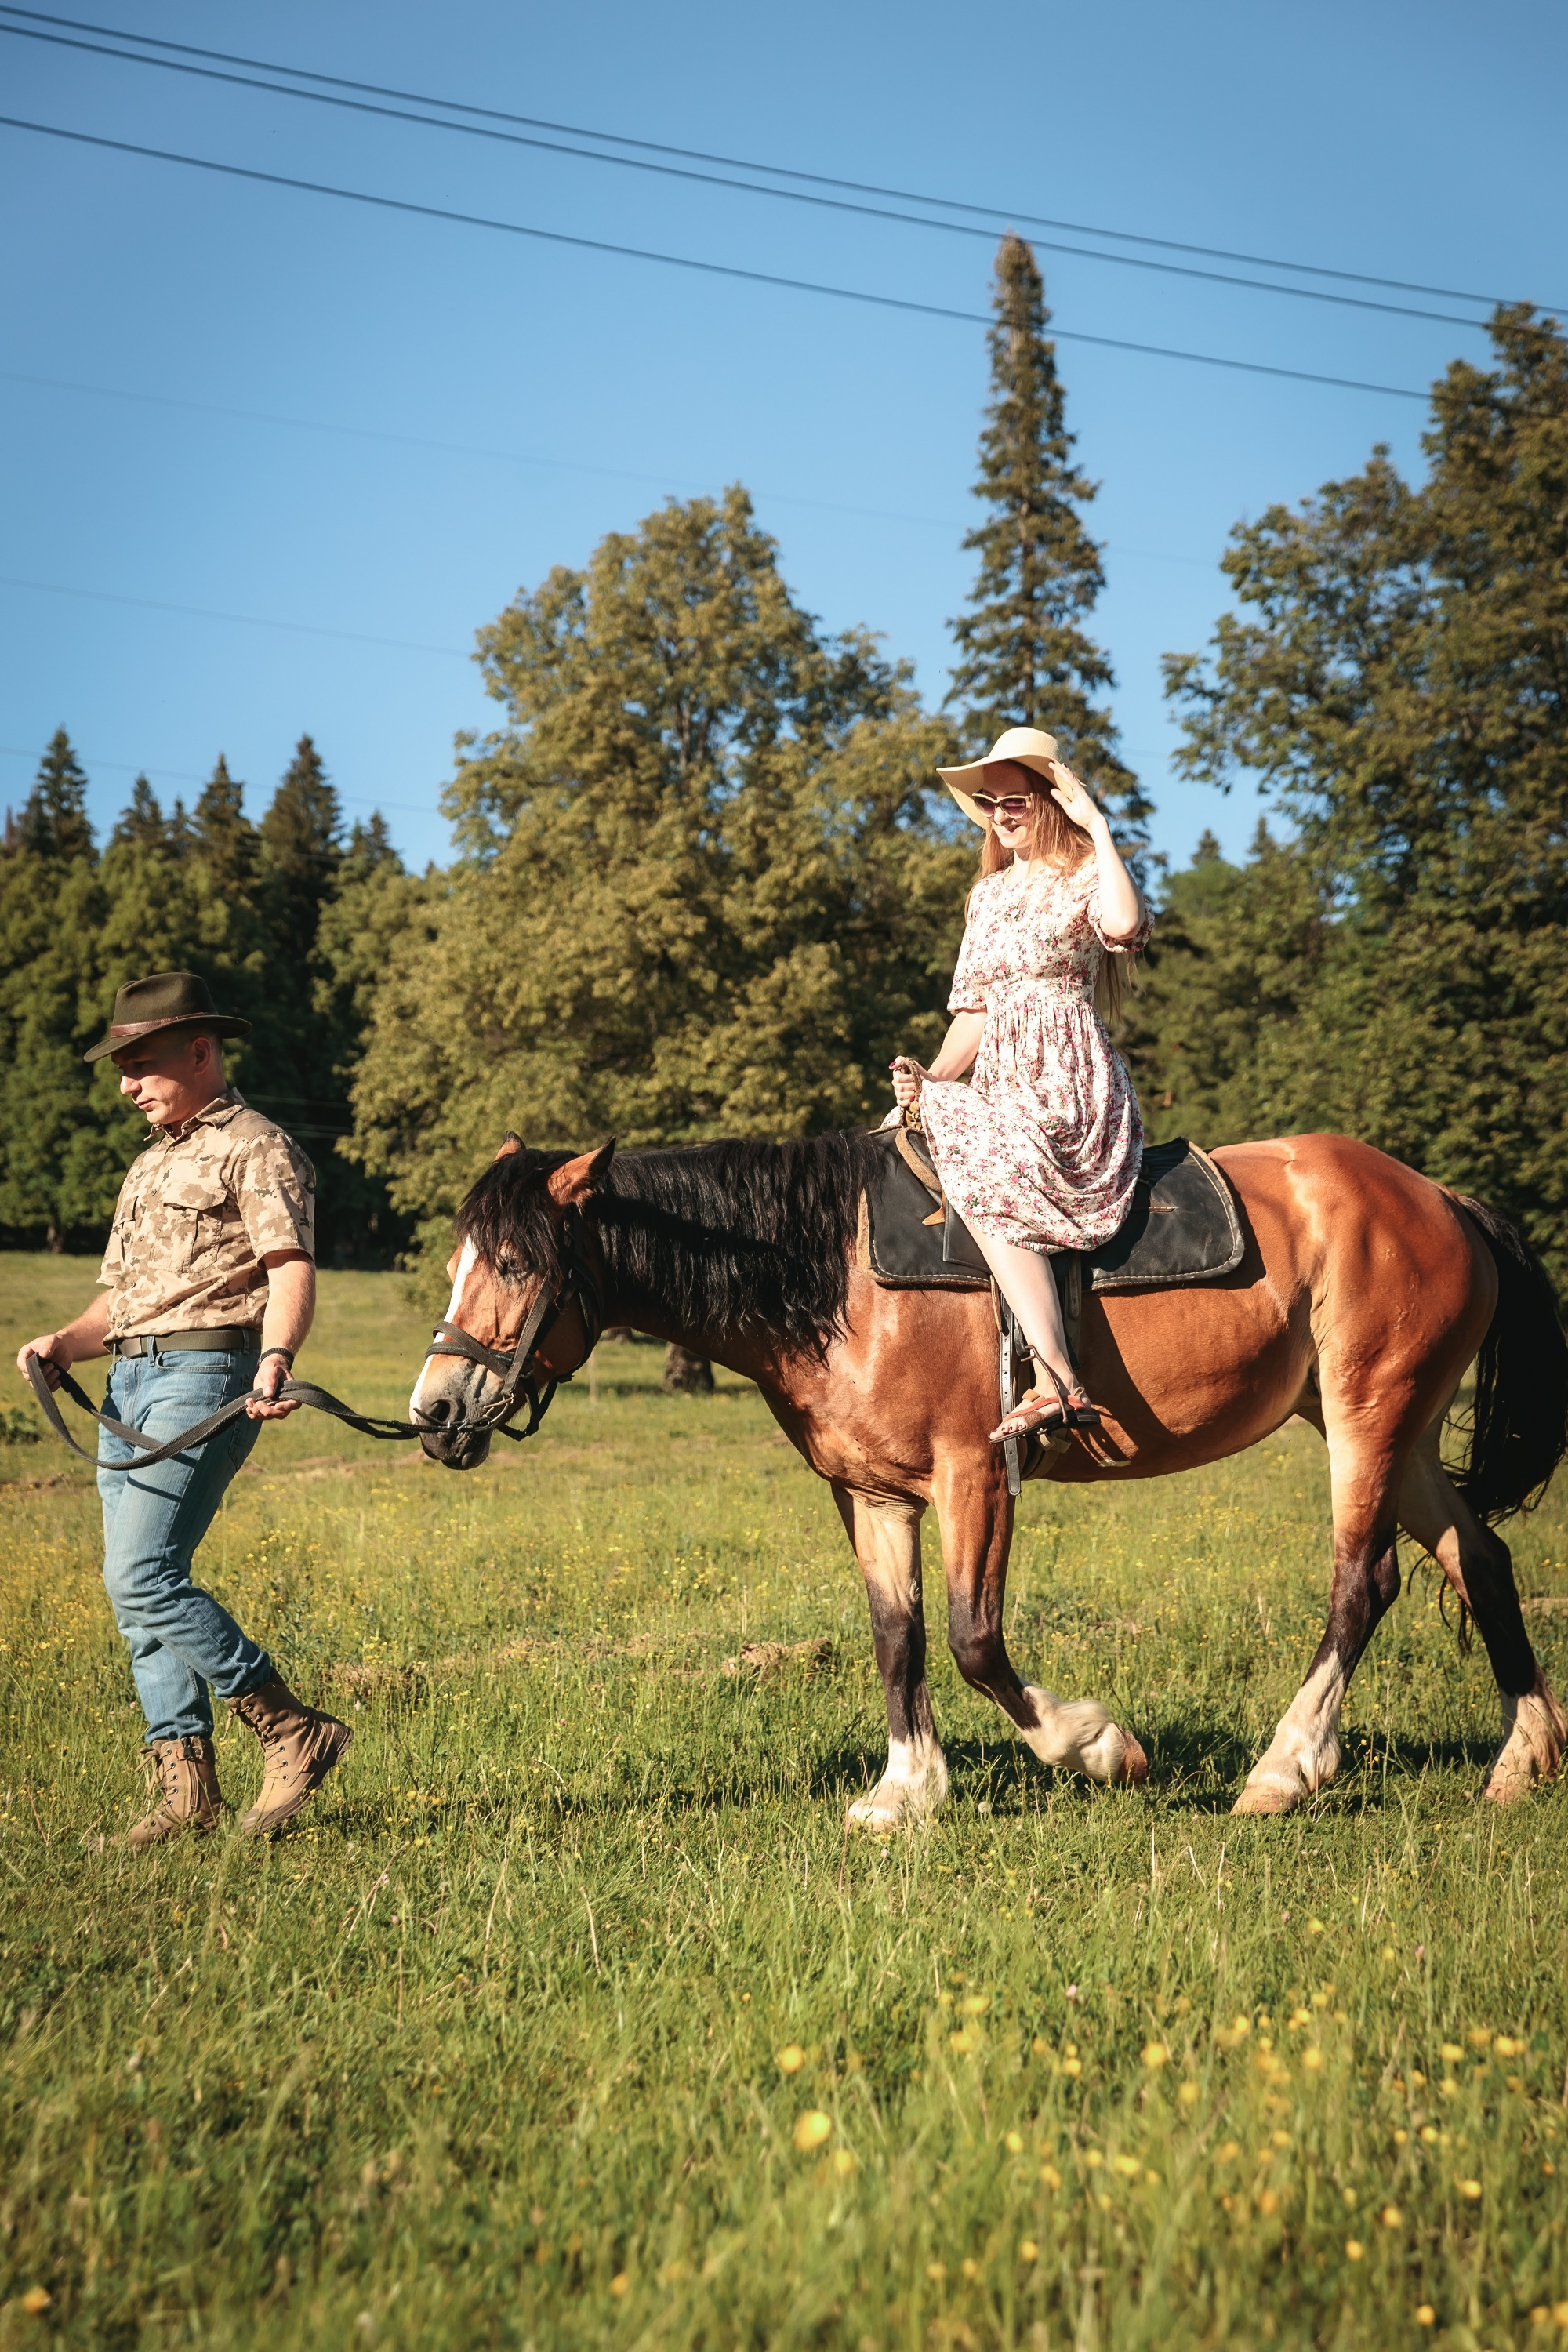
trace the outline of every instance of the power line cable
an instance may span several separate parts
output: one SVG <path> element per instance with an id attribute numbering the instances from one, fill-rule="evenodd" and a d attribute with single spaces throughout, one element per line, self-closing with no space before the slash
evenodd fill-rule
<path id="1" fill-rule="evenodd" d="M 930 218 L 868 204 L 795 190 L 759 186 L 755 183 L 628 155 L 600 154 L 554 140 L 466 122 L 449 121 L 402 108 L 258 79 L 254 75 L 193 64 L 171 58 L 143 57 L 106 44 L 0 22 L 0 35 L 31 40 L 371 116 L 676 179 L 709 188 L 721 188 L 992 243 L 995 231 L 956 221 Z M 1108 253 L 1037 236 L 1031 240 L 1041 250 L 1100 263 L 1391 316 L 1450 325 L 1479 333 L 1486 331 L 1482 320 L 1310 287 L 1291 286 L 1128 254 Z"/>
<path id="2" fill-rule="evenodd" d="M 17 118 L 0 116 L 0 126 L 256 183 L 329 197 L 427 219 L 473 226 L 566 247 L 797 292 L 805 292 L 909 313 L 984 326 L 994 323 L 986 314 L 635 247 L 342 187 Z M 1054 338 L 1091 346 L 1223 368 L 1235 372 L 1417 401 L 1427 399 L 1425 392 L 1291 368 L 1062 329 L 1053 324 Z"/>
<path id="3" fill-rule="evenodd" d="M 63 584 L 0 574 L 0 587 L 72 597 L 164 613 L 205 618 L 399 650 L 410 650 L 465 660 L 473 659 L 472 649 L 461 649 L 396 639 L 265 616 L 258 616 L 96 591 Z"/>
<path id="4" fill-rule="evenodd" d="M 15 371 L 0 370 L 0 382 L 310 432 L 315 432 L 454 456 L 576 473 L 615 480 L 658 485 L 666 491 L 682 488 L 694 495 L 711 495 L 710 483 L 631 468 L 607 467 L 533 453 L 461 444 L 389 430 L 285 415 Z M 969 526 L 961 520 L 800 497 L 757 485 L 752 493 L 760 503 L 938 530 L 962 536 Z M 1211 559 L 1161 551 L 1142 550 L 1110 541 L 1105 551 L 1119 556 L 1211 568 Z"/>
<path id="5" fill-rule="evenodd" d="M 900 203 L 913 203 L 1002 223 L 1031 226 L 1278 270 L 1495 308 L 1514 299 L 1289 260 L 1030 214 L 1014 206 L 988 205 L 724 155 L 389 87 L 110 27 L 0 2 L 0 14 L 259 72 L 268 72 L 416 106 L 433 106 L 488 121 L 505 122 L 568 138 L 586 139 L 729 170 L 739 170 Z M 1560 311 L 1565 305 L 1542 306 Z"/>

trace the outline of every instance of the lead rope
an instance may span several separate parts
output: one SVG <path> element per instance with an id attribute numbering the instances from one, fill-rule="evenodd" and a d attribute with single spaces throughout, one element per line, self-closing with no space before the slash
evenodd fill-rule
<path id="1" fill-rule="evenodd" d="M 582 1245 L 582 1217 L 574 1208 L 563 1224 L 567 1257 L 566 1278 L 553 1296 L 542 1289 L 510 1356 L 489 1349 L 454 1324 L 438 1323 L 426 1356 L 459 1355 L 479 1363 L 500 1377 L 502 1393 L 477 1422 L 462 1425 L 467 1434 L 500 1434 L 519 1444 L 536 1433 L 560 1383 L 552 1377 L 540 1391 L 530 1366 L 542 1330 L 551 1329 L 575 1300 L 581 1309 L 588 1355 L 603 1331 L 602 1297 Z M 100 1469 L 121 1475 L 153 1466 L 207 1441 L 245 1413 L 248 1397 L 242 1395 L 162 1445 L 97 1407 L 67 1371 L 60 1370 L 59 1386 L 74 1404 L 115 1438 L 136 1448 L 139 1458 L 124 1463 L 108 1461 L 79 1445 L 67 1426 L 36 1355 L 26 1360 L 28 1381 L 49 1426 L 75 1454 Z M 362 1415 L 315 1383 L 289 1378 L 279 1385 L 275 1400 L 321 1411 L 374 1440 L 404 1442 L 446 1433 L 384 1417 Z M 509 1426 L 508 1416 L 517 1410 L 520 1390 L 529 1404 L 529 1422 L 521 1429 Z"/>

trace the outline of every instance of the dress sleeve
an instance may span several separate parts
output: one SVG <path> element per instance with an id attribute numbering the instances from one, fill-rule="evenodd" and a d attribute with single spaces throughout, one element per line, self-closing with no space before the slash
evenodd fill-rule
<path id="1" fill-rule="evenodd" d="M 1113 940 L 1107 937 L 1101 922 L 1100 886 L 1097 876 L 1089 890 L 1086 904 L 1086 910 L 1090 926 L 1101 947 L 1109 953 L 1131 957 L 1141 953 L 1147 945 L 1152 930 L 1152 918 L 1140 891 L 1140 920 L 1136 930 L 1130 940 Z"/>
<path id="2" fill-rule="evenodd" d="M 974 924 L 973 919 L 967 920 L 955 966 L 947 1010 L 953 1014 L 968 1012 L 984 1013 L 986 1002 L 984 984 L 979 974 Z"/>

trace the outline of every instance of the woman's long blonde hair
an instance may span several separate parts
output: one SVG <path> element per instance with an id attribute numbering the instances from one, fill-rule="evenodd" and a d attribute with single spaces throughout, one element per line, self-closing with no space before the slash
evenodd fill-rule
<path id="1" fill-rule="evenodd" d="M 1078 871 L 1093 855 L 1091 837 L 1065 814 L 1052 795 L 1045 780 L 1017 762 L 996 763 L 1011 766 L 1025 779 L 1034 803 L 1027 856 L 1032 867 L 1037 862 L 1069 873 Z M 1095 1008 L 1108 1024 L 1114 1024 L 1121 1014 L 1127 982 L 1127 959 L 1106 950 L 1095 991 Z M 1015 864 L 1015 853 L 1000 845 L 991 817 L 985 817 L 980 863 L 980 878 L 1005 871 Z"/>

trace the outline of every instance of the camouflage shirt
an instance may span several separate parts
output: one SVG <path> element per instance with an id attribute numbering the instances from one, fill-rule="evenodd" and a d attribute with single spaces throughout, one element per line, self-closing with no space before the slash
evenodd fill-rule
<path id="1" fill-rule="evenodd" d="M 294 1140 L 230 1088 L 177 1129 L 160 1129 L 131 1167 L 121 1192 L 100 1280 L 111 1290 L 109 1333 L 113 1339 L 222 1326 L 260 1327 L 269 1290 L 263 1254 L 299 1249 L 314 1258 L 314 1170 Z"/>

